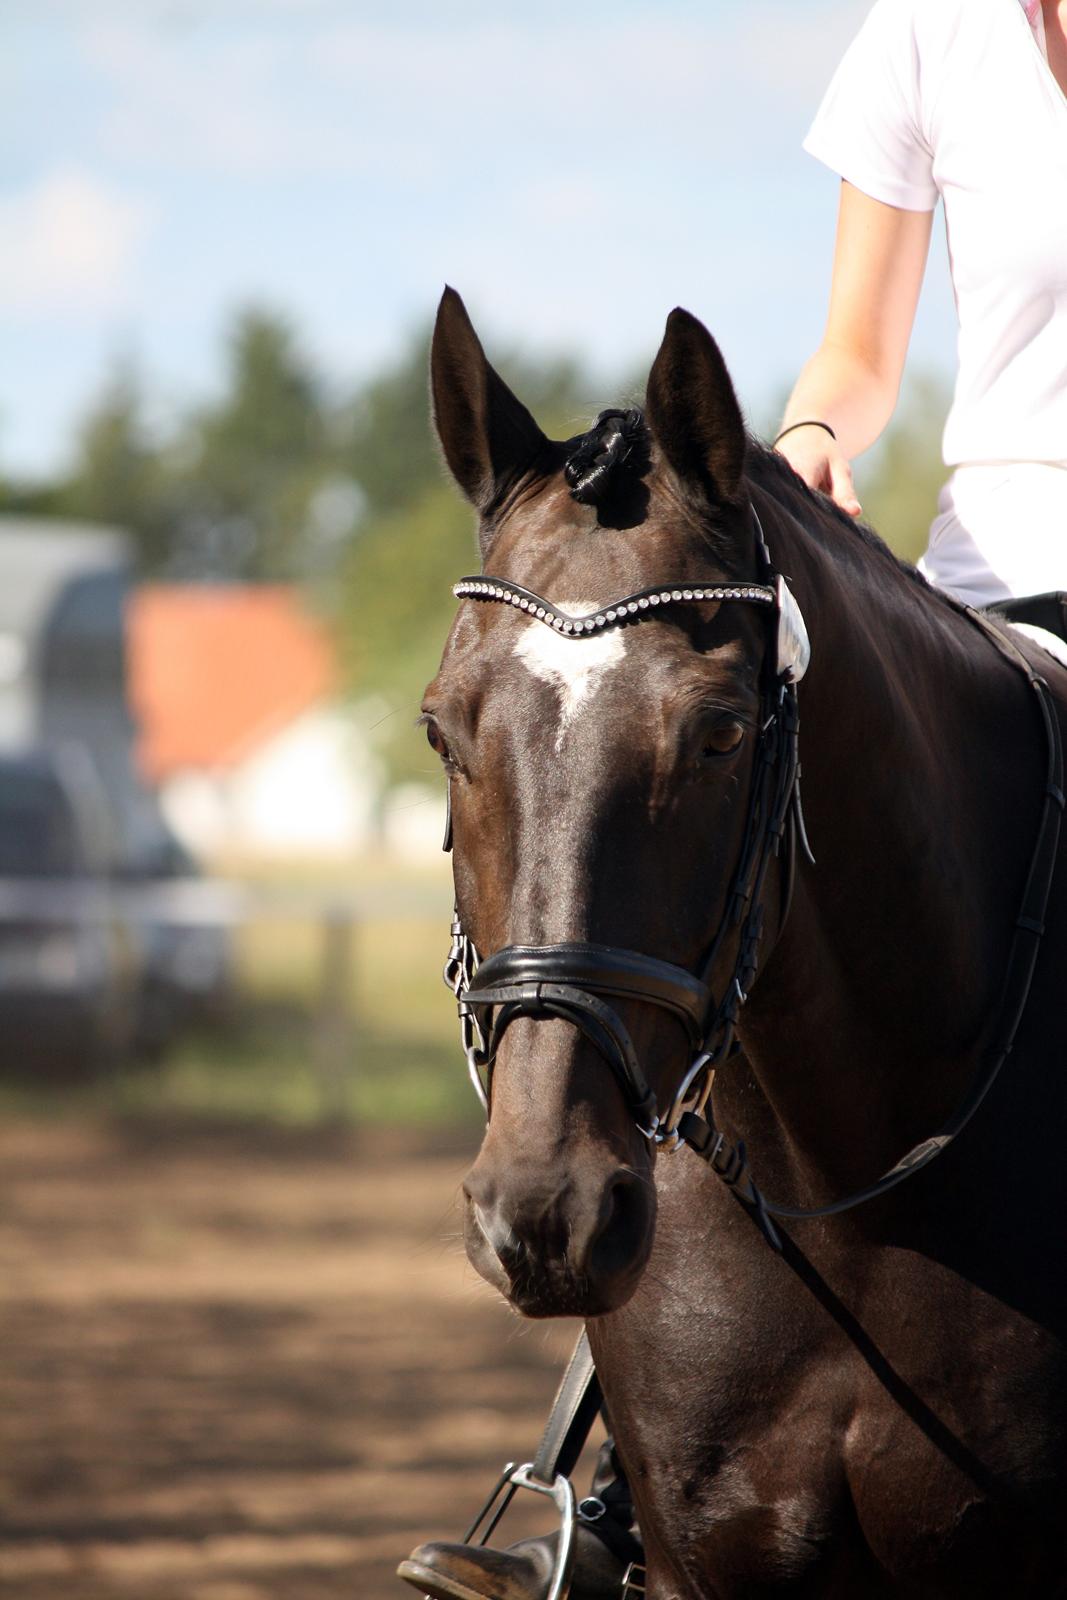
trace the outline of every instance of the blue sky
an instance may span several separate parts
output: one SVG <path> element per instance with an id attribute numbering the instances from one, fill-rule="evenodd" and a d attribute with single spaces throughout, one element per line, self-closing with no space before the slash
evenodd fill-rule
<path id="1" fill-rule="evenodd" d="M 867 0 L 763 0 L 762 5 L 686 0 L 539 0 L 538 5 L 430 0 L 4 0 L 0 57 L 0 470 L 33 476 L 63 464 L 77 418 L 117 357 L 133 355 L 164 418 L 217 385 L 221 331 L 231 308 L 254 299 L 290 312 L 315 362 L 339 393 L 370 375 L 432 311 L 445 280 L 460 288 L 488 345 L 581 353 L 600 374 L 626 371 L 653 355 L 667 310 L 681 302 L 703 317 L 720 340 L 749 413 L 760 421 L 818 339 L 825 308 L 838 184 L 799 145 L 838 57 L 867 10 Z M 955 320 L 940 244 L 934 254 L 913 345 L 913 367 L 951 372 Z"/>

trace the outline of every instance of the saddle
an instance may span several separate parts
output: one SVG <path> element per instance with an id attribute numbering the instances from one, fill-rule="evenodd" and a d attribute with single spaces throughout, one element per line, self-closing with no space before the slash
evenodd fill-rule
<path id="1" fill-rule="evenodd" d="M 1059 591 L 1006 599 L 981 608 L 986 614 L 1009 623 L 1019 623 L 1048 632 L 1067 644 L 1067 592 Z"/>

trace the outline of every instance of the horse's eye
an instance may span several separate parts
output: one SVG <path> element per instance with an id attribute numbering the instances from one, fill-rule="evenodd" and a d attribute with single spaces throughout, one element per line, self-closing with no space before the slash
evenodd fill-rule
<path id="1" fill-rule="evenodd" d="M 728 721 L 717 725 L 707 730 L 704 736 L 703 754 L 705 758 L 732 754 L 740 747 L 744 734 L 744 729 L 741 723 L 734 721 Z"/>
<path id="2" fill-rule="evenodd" d="M 425 724 L 427 740 L 430 746 L 443 761 L 448 761 L 450 757 L 449 747 L 436 722 L 431 718 L 427 718 Z"/>

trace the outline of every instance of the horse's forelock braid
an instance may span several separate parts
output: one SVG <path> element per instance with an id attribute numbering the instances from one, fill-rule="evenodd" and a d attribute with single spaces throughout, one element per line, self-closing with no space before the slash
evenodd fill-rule
<path id="1" fill-rule="evenodd" d="M 606 497 L 618 469 L 631 460 L 636 445 L 644 443 L 647 434 L 642 409 L 634 407 L 625 410 L 607 409 L 599 414 L 593 427 L 582 439 L 565 463 L 564 474 L 574 500 L 587 504 L 598 504 Z"/>

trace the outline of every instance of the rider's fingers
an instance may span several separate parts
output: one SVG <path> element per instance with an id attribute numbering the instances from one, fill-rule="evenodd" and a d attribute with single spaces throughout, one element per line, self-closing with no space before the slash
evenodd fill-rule
<path id="1" fill-rule="evenodd" d="M 861 514 L 862 508 L 856 494 L 850 465 L 844 457 L 831 457 L 828 462 L 830 482 L 830 492 L 835 502 L 850 515 L 857 517 Z"/>

